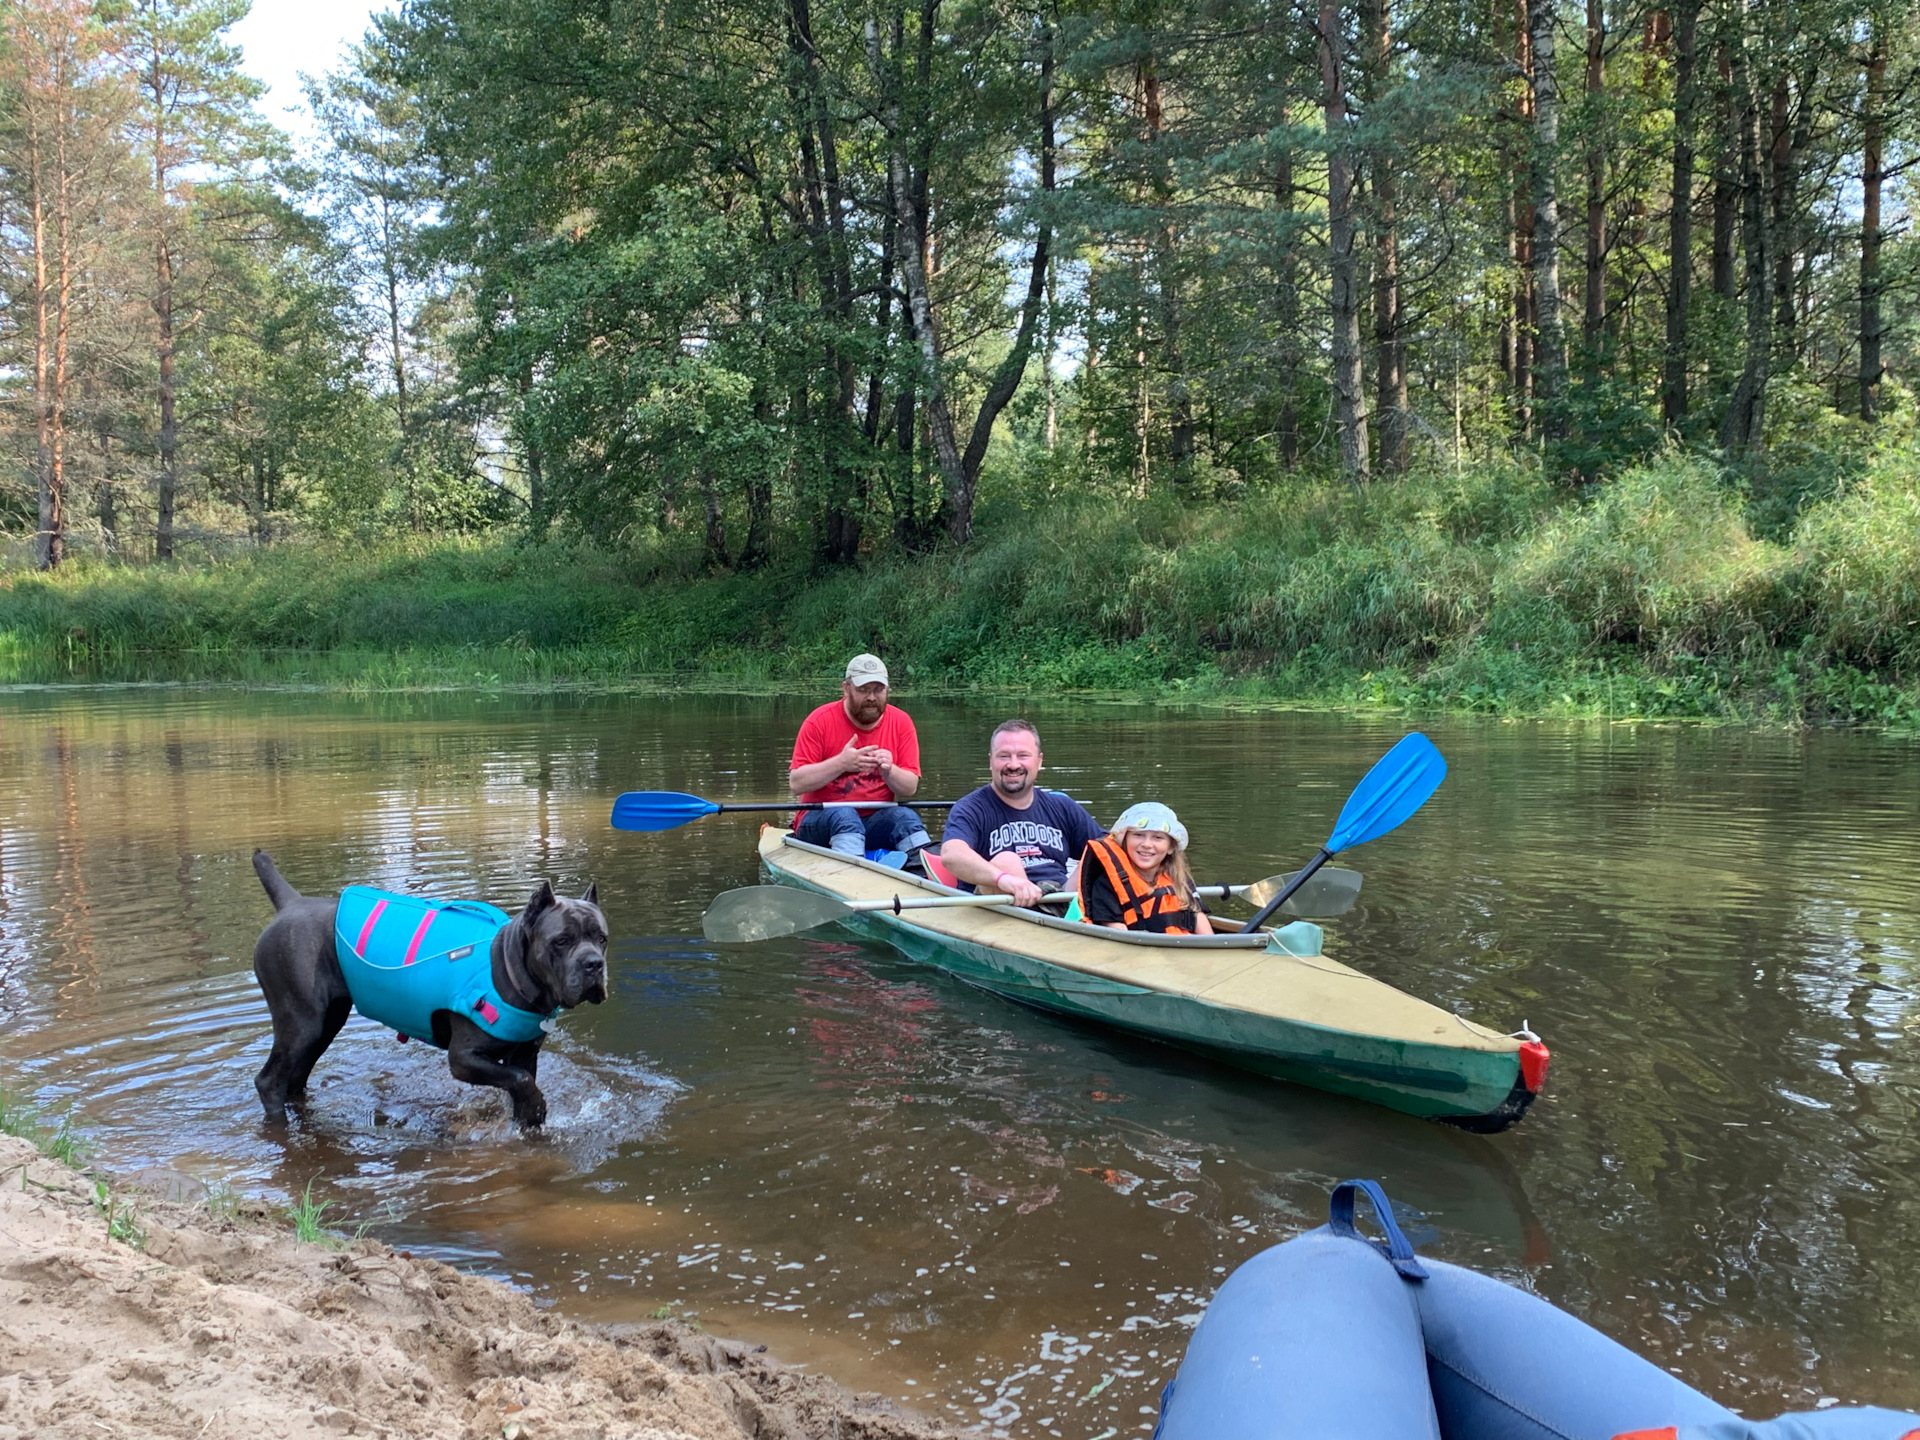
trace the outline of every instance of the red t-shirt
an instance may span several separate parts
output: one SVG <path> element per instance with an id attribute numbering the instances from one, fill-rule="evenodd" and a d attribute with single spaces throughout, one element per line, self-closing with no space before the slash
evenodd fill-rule
<path id="1" fill-rule="evenodd" d="M 816 763 L 838 755 L 852 739 L 857 747 L 880 746 L 890 751 L 895 765 L 917 774 L 921 772 L 917 733 L 907 713 L 889 704 L 872 730 L 858 730 L 848 716 L 843 701 L 837 699 L 812 710 L 798 731 L 790 769 Z M 804 794 L 801 798 L 807 801 L 862 800 L 892 801 L 896 798 L 880 774 L 876 771 L 843 774 L 821 789 Z"/>

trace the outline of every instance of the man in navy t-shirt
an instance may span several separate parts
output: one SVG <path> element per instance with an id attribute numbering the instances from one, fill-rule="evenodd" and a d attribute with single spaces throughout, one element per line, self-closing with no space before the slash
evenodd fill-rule
<path id="1" fill-rule="evenodd" d="M 1033 907 L 1047 891 L 1064 888 L 1068 863 L 1079 858 L 1087 842 L 1105 833 L 1085 808 L 1065 795 L 1037 788 L 1042 758 L 1037 730 L 1025 720 L 1008 720 L 995 729 L 990 741 L 990 784 L 973 791 L 953 806 L 945 826 L 940 858 L 956 879 L 972 889 L 1009 893 L 1018 906 Z"/>

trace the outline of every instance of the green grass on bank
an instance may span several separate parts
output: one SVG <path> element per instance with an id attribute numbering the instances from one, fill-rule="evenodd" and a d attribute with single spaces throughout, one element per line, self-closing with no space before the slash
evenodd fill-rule
<path id="1" fill-rule="evenodd" d="M 0 576 L 0 679 L 151 678 L 307 683 L 340 688 L 632 684 L 639 676 L 728 684 L 818 683 L 857 648 L 886 654 L 901 686 L 1105 692 L 1180 699 L 1456 709 L 1500 713 L 1860 722 L 1920 727 L 1920 461 L 1887 455 L 1772 539 L 1754 533 L 1748 496 L 1707 462 L 1674 456 L 1637 469 L 1583 497 L 1570 497 L 1517 466 L 1349 490 L 1319 485 L 1190 510 L 1159 499 L 1124 508 L 1092 504 L 993 517 L 969 550 L 918 557 L 885 553 L 857 568 L 706 575 L 674 548 L 622 557 L 564 545 L 450 539 L 353 549 L 287 548 L 200 568 L 73 565 L 55 576 Z"/>

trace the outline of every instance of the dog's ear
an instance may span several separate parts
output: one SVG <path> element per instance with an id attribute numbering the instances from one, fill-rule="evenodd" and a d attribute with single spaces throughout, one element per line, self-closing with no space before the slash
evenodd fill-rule
<path id="1" fill-rule="evenodd" d="M 520 917 L 529 927 L 546 910 L 557 904 L 555 894 L 550 883 L 543 879 L 530 898 Z"/>
<path id="2" fill-rule="evenodd" d="M 590 882 L 586 891 L 580 898 L 588 904 L 598 905 L 597 882 Z"/>

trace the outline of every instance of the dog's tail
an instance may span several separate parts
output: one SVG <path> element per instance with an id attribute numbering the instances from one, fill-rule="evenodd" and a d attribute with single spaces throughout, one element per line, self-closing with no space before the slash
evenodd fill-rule
<path id="1" fill-rule="evenodd" d="M 263 850 L 255 850 L 253 857 L 253 866 L 267 894 L 277 911 L 284 909 L 290 903 L 303 897 L 283 877 L 268 854 Z"/>

